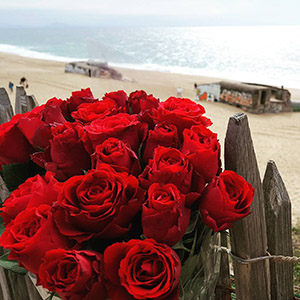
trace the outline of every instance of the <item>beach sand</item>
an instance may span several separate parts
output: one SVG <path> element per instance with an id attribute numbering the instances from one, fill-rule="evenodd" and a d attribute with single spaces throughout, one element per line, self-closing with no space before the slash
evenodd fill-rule
<path id="1" fill-rule="evenodd" d="M 8 82 L 12 81 L 16 86 L 23 75 L 28 79 L 29 87 L 26 94 L 34 94 L 40 104 L 44 103 L 49 99 L 53 97 L 65 99 L 69 97 L 72 91 L 90 87 L 95 97 L 101 98 L 106 92 L 123 89 L 128 93 L 141 89 L 163 100 L 171 96 L 176 96 L 177 87 L 183 88 L 183 97 L 194 99 L 195 95 L 193 87 L 195 82 L 199 83 L 207 83 L 216 82 L 221 79 L 201 76 L 196 76 L 150 71 L 133 70 L 116 68 L 126 77 L 134 81 L 128 82 L 102 78 L 90 78 L 84 75 L 64 73 L 64 63 L 51 61 L 32 59 L 8 54 L 0 53 L 0 85 L 8 89 Z M 300 113 L 281 113 L 277 114 L 247 114 L 249 122 L 261 176 L 263 178 L 268 160 L 274 160 L 284 181 L 292 202 L 293 221 L 294 225 L 300 218 L 300 144 Z M 218 134 L 220 142 L 224 147 L 224 139 L 229 118 L 234 114 L 243 110 L 235 107 L 220 103 L 200 102 L 206 109 L 206 115 L 214 121 L 211 129 Z M 293 99 L 300 99 L 300 89 L 290 89 Z M 10 99 L 14 104 L 15 93 L 9 93 Z"/>

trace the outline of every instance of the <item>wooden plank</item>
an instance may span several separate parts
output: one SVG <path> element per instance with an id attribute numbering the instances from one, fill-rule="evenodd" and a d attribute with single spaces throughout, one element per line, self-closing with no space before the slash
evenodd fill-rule
<path id="1" fill-rule="evenodd" d="M 26 300 L 30 299 L 28 294 L 27 287 L 25 280 L 25 276 L 20 274 L 14 273 L 5 269 L 4 270 L 6 281 L 4 285 L 1 281 L 1 287 L 3 292 L 4 290 L 7 295 L 8 295 L 8 300 L 17 300 L 15 299 L 22 300 Z M 37 299 L 33 299 L 31 300 L 35 300 Z"/>
<path id="2" fill-rule="evenodd" d="M 265 207 L 267 230 L 268 250 L 271 255 L 276 255 L 293 256 L 292 233 L 291 202 L 283 181 L 281 177 L 274 161 L 269 161 L 266 170 L 263 182 L 263 188 L 265 200 Z M 293 282 L 293 265 L 294 264 L 270 261 L 271 289 L 271 299 L 282 300 L 290 300 L 294 299 Z"/>
<path id="3" fill-rule="evenodd" d="M 221 253 L 220 270 L 219 278 L 218 280 L 216 290 L 215 300 L 231 300 L 231 285 L 229 267 L 229 261 L 228 254 L 223 252 Z M 227 240 L 227 233 L 225 232 L 221 232 L 221 246 L 226 247 L 226 249 L 228 245 Z"/>
<path id="4" fill-rule="evenodd" d="M 255 194 L 251 209 L 252 213 L 245 218 L 236 222 L 232 230 L 230 230 L 232 252 L 237 256 L 246 259 L 260 257 L 266 255 L 267 247 L 267 241 L 263 193 L 260 177 L 248 122 L 247 116 L 243 113 L 239 113 L 230 118 L 228 125 L 225 141 L 225 168 L 236 172 L 252 184 L 255 190 Z M 236 288 L 236 295 L 238 300 L 251 300 L 255 299 L 264 300 L 270 300 L 270 278 L 269 261 L 265 260 L 250 264 L 243 264 L 234 260 L 233 265 L 234 269 Z"/>
<path id="5" fill-rule="evenodd" d="M 3 203 L 5 200 L 9 195 L 10 194 L 9 191 L 6 186 L 1 175 L 0 176 L 0 203 Z"/>
<path id="6" fill-rule="evenodd" d="M 13 111 L 11 103 L 8 95 L 5 89 L 6 88 L 0 88 L 0 124 L 2 124 L 9 121 L 12 117 L 13 115 Z"/>
<path id="7" fill-rule="evenodd" d="M 37 106 L 39 106 L 39 104 L 36 99 L 34 95 L 28 95 L 26 96 L 27 98 L 27 110 L 30 111 Z"/>
<path id="8" fill-rule="evenodd" d="M 37 287 L 35 285 L 32 281 L 28 274 L 25 277 L 25 281 L 27 286 L 27 290 L 29 295 L 29 299 L 32 300 L 42 300 L 47 298 L 42 298 L 38 291 Z"/>
<path id="9" fill-rule="evenodd" d="M 25 90 L 23 86 L 16 86 L 16 90 L 15 107 L 15 113 L 17 114 L 22 113 L 20 114 L 27 112 L 28 110 L 27 99 Z"/>
<path id="10" fill-rule="evenodd" d="M 0 268 L 0 287 L 1 291 L 0 296 L 0 300 L 11 300 L 10 297 L 7 281 L 6 276 L 6 274 L 3 268 L 1 266 Z"/>

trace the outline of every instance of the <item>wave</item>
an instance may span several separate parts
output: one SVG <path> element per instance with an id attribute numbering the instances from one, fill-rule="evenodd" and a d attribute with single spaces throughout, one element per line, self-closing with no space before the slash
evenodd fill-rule
<path id="1" fill-rule="evenodd" d="M 79 58 L 64 57 L 62 56 L 53 55 L 55 54 L 46 53 L 35 51 L 25 47 L 18 46 L 6 44 L 0 44 L 0 52 L 1 52 L 18 55 L 24 57 L 39 59 L 63 62 L 68 62 L 76 60 L 83 60 Z"/>
<path id="2" fill-rule="evenodd" d="M 145 70 L 158 71 L 168 73 L 209 77 L 222 80 L 230 80 L 255 83 L 268 85 L 281 86 L 284 84 L 286 87 L 293 88 L 299 88 L 299 79 L 297 75 L 293 77 L 289 74 L 281 75 L 279 79 L 276 73 L 275 76 L 268 74 L 258 74 L 253 72 L 229 71 L 221 71 L 212 69 L 204 68 L 195 68 L 175 66 L 170 65 L 166 66 L 154 64 L 137 64 L 115 63 L 110 63 L 110 65 L 116 67 L 139 70 Z"/>
<path id="3" fill-rule="evenodd" d="M 202 76 L 223 79 L 233 80 L 265 84 L 280 86 L 284 84 L 286 86 L 292 88 L 299 88 L 299 80 L 298 76 L 294 76 L 291 74 L 281 74 L 279 79 L 276 73 L 274 76 L 267 74 L 243 71 L 243 72 L 237 70 L 225 71 L 209 68 L 197 68 L 185 67 L 170 65 L 162 65 L 146 63 L 115 63 L 109 60 L 109 64 L 116 67 L 140 70 L 147 70 L 158 71 L 168 73 L 174 73 L 188 75 Z M 29 48 L 6 44 L 0 44 L 0 52 L 3 52 L 36 59 L 64 62 L 79 61 L 87 61 L 89 58 L 68 57 L 55 55 L 51 53 L 40 52 Z"/>

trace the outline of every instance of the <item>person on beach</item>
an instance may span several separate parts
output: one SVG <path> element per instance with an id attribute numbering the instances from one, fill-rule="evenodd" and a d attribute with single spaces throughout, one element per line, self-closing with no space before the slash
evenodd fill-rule
<path id="1" fill-rule="evenodd" d="M 21 84 L 24 88 L 28 88 L 29 87 L 27 79 L 24 77 L 23 76 L 20 80 L 20 86 Z"/>
<path id="2" fill-rule="evenodd" d="M 201 90 L 198 86 L 196 82 L 194 85 L 194 88 L 196 92 L 196 100 L 199 101 L 201 93 Z"/>
<path id="3" fill-rule="evenodd" d="M 180 87 L 178 87 L 177 90 L 177 97 L 179 98 L 183 97 L 182 96 L 183 89 Z"/>
<path id="4" fill-rule="evenodd" d="M 12 93 L 13 92 L 13 88 L 14 84 L 10 81 L 9 82 L 9 89 Z"/>

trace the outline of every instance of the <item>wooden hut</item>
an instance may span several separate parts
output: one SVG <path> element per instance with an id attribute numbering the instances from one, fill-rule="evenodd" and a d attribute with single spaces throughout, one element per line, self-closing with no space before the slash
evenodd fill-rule
<path id="1" fill-rule="evenodd" d="M 254 84 L 252 83 L 247 83 L 228 81 L 222 81 L 219 83 L 221 88 L 219 101 L 240 107 L 249 112 L 255 113 L 274 112 L 288 112 L 292 111 L 290 96 L 291 96 L 290 92 L 282 87 L 280 88 L 274 86 Z"/>

